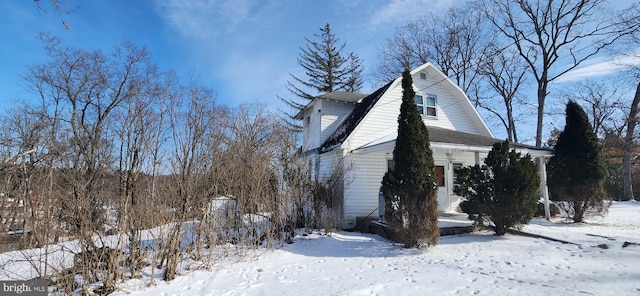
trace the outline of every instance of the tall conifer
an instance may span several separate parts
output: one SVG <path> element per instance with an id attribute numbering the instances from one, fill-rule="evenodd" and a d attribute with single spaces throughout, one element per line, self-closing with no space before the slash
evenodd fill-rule
<path id="1" fill-rule="evenodd" d="M 289 99 L 279 97 L 294 110 L 286 119 L 290 126 L 297 130 L 301 128 L 294 120 L 295 115 L 311 100 L 316 96 L 320 94 L 337 91 L 358 92 L 362 86 L 362 61 L 353 51 L 347 54 L 343 53 L 346 43 L 340 41 L 331 31 L 330 24 L 320 28 L 320 34 L 314 34 L 316 40 L 305 39 L 308 44 L 304 47 L 300 47 L 300 53 L 297 59 L 299 65 L 304 69 L 306 78 L 291 74 L 292 80 L 288 81 L 286 87 L 294 97 Z"/>
<path id="2" fill-rule="evenodd" d="M 548 166 L 548 182 L 551 194 L 552 200 L 563 201 L 557 204 L 564 208 L 569 217 L 576 222 L 582 221 L 585 214 L 600 214 L 605 212 L 603 183 L 605 174 L 598 140 L 584 111 L 575 101 L 569 101 L 566 107 L 566 126 L 559 136 L 555 148 L 555 154 L 550 160 Z"/>
<path id="3" fill-rule="evenodd" d="M 422 239 L 428 246 L 437 244 L 439 237 L 435 175 L 433 157 L 429 142 L 429 134 L 415 103 L 415 94 L 412 84 L 412 78 L 409 70 L 405 70 L 402 79 L 403 94 L 400 113 L 398 120 L 398 135 L 393 153 L 394 159 L 394 169 L 384 175 L 382 183 L 382 192 L 385 197 L 385 217 L 390 227 L 398 233 L 400 242 L 406 247 L 418 246 Z"/>

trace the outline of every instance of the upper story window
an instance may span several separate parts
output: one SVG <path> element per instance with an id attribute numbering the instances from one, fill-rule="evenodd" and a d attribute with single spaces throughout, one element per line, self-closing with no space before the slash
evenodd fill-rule
<path id="1" fill-rule="evenodd" d="M 428 116 L 437 117 L 437 108 L 436 110 L 437 99 L 435 95 L 426 95 L 418 94 L 414 97 L 419 113 L 424 116 Z"/>

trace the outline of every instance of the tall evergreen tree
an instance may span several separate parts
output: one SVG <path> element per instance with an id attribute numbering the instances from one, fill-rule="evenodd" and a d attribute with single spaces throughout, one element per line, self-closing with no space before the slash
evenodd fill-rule
<path id="1" fill-rule="evenodd" d="M 305 47 L 300 47 L 301 51 L 297 59 L 298 63 L 305 71 L 305 78 L 290 74 L 292 80 L 288 81 L 286 87 L 295 97 L 291 99 L 279 98 L 290 106 L 293 110 L 292 114 L 287 114 L 287 120 L 295 129 L 300 129 L 300 125 L 292 121 L 296 113 L 318 94 L 339 91 L 358 92 L 362 86 L 362 73 L 363 69 L 361 59 L 354 53 L 343 54 L 346 43 L 342 43 L 331 31 L 330 25 L 326 24 L 318 34 L 314 34 L 317 40 L 304 39 L 308 42 Z"/>
<path id="2" fill-rule="evenodd" d="M 420 245 L 420 240 L 424 239 L 427 245 L 436 245 L 439 238 L 435 175 L 432 152 L 430 148 L 428 131 L 419 113 L 414 99 L 415 95 L 412 84 L 412 78 L 409 70 L 404 70 L 402 81 L 403 93 L 400 114 L 398 118 L 398 134 L 393 154 L 395 166 L 393 170 L 385 174 L 382 181 L 382 192 L 385 198 L 385 218 L 390 227 L 398 233 L 398 239 L 406 248 Z"/>
<path id="3" fill-rule="evenodd" d="M 578 222 L 582 221 L 585 214 L 603 214 L 606 210 L 604 203 L 605 194 L 603 188 L 605 173 L 598 141 L 585 112 L 575 101 L 569 101 L 566 107 L 566 126 L 559 136 L 555 148 L 555 155 L 549 160 L 548 169 L 548 182 L 552 199 L 563 202 L 558 203 L 573 221 Z"/>

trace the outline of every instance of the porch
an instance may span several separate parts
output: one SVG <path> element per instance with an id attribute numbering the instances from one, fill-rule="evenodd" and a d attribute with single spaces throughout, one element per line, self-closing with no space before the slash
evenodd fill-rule
<path id="1" fill-rule="evenodd" d="M 439 213 L 438 221 L 438 225 L 440 232 L 440 236 L 462 234 L 472 232 L 473 228 L 473 221 L 468 219 L 466 214 Z M 359 221 L 355 230 L 365 233 L 371 233 L 379 235 L 387 239 L 392 240 L 394 235 L 392 230 L 383 222 L 378 219 L 371 219 L 365 220 L 363 219 Z"/>

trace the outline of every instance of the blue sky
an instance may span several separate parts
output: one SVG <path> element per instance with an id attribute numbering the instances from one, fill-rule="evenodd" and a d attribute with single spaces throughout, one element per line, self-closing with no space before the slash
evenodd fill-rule
<path id="1" fill-rule="evenodd" d="M 0 17 L 3 21 L 0 31 L 0 39 L 4 40 L 0 46 L 0 110 L 10 107 L 16 99 L 28 99 L 30 95 L 21 86 L 24 74 L 29 66 L 45 61 L 45 53 L 37 36 L 42 31 L 60 38 L 64 45 L 90 50 L 101 49 L 106 52 L 126 39 L 148 47 L 154 61 L 164 70 L 175 69 L 183 81 L 195 76 L 198 82 L 217 91 L 219 102 L 229 105 L 255 101 L 278 104 L 277 95 L 288 96 L 285 85 L 290 73 L 303 75 L 296 62 L 300 46 L 306 45 L 304 37 L 312 38 L 325 23 L 330 23 L 336 36 L 347 43 L 346 52 L 354 51 L 364 60 L 365 72 L 372 68 L 376 59 L 376 49 L 397 27 L 430 10 L 448 8 L 454 0 L 426 1 L 393 0 L 319 1 L 312 0 L 286 1 L 225 0 L 221 1 L 181 0 L 136 1 L 120 0 L 76 1 L 81 5 L 74 14 L 60 16 L 53 13 L 39 12 L 33 1 L 0 1 Z M 69 26 L 69 31 L 62 25 L 61 16 Z M 366 84 L 363 91 L 370 92 L 372 85 Z M 43 0 L 44 8 L 49 8 L 47 1 Z"/>
<path id="2" fill-rule="evenodd" d="M 247 102 L 262 102 L 274 107 L 281 104 L 276 96 L 290 96 L 285 86 L 290 74 L 304 76 L 296 61 L 300 47 L 305 45 L 305 37 L 312 38 L 326 22 L 331 24 L 332 30 L 346 44 L 345 52 L 355 52 L 364 60 L 365 80 L 370 81 L 368 74 L 375 64 L 378 47 L 391 36 L 397 27 L 433 11 L 441 11 L 461 1 L 449 0 L 304 0 L 278 1 L 252 0 L 117 0 L 71 1 L 80 5 L 76 12 L 61 16 L 51 12 L 40 12 L 32 0 L 0 0 L 0 19 L 4 22 L 0 28 L 0 96 L 0 113 L 19 100 L 28 100 L 32 96 L 23 87 L 23 75 L 29 66 L 43 62 L 46 57 L 41 43 L 37 38 L 38 33 L 43 32 L 59 37 L 64 45 L 90 50 L 100 49 L 107 52 L 126 39 L 148 47 L 154 61 L 164 70 L 174 69 L 185 83 L 192 76 L 202 85 L 212 88 L 218 95 L 218 102 L 231 106 Z M 602 59 L 585 64 L 585 71 L 577 71 L 567 76 L 567 81 L 572 77 L 577 79 L 603 74 Z M 363 92 L 373 91 L 373 85 L 366 81 Z M 615 1 L 616 5 L 627 6 L 633 0 Z M 502 134 L 502 129 L 491 127 L 497 137 Z M 62 18 L 70 26 L 68 31 L 62 24 Z M 41 0 L 45 8 L 50 8 L 47 0 Z"/>

